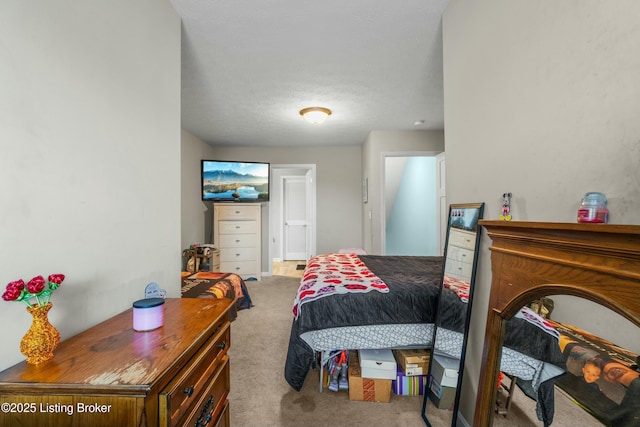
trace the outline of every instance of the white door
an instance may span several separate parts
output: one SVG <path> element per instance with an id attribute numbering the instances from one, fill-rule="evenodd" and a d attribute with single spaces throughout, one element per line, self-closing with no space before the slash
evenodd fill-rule
<path id="1" fill-rule="evenodd" d="M 284 185 L 283 203 L 284 237 L 283 246 L 284 260 L 307 260 L 307 228 L 308 224 L 307 217 L 307 179 L 303 176 L 283 177 Z"/>

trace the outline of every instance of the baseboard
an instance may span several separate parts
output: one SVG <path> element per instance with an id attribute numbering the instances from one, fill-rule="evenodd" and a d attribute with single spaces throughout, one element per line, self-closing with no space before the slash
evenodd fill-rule
<path id="1" fill-rule="evenodd" d="M 469 423 L 467 422 L 460 411 L 458 411 L 456 427 L 470 427 Z"/>

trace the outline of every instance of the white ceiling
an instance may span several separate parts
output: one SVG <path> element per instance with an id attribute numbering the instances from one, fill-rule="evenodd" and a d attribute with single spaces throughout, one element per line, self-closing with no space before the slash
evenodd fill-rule
<path id="1" fill-rule="evenodd" d="M 371 130 L 401 130 L 444 129 L 441 19 L 447 0 L 329 0 L 322 1 L 298 0 L 170 0 L 182 19 L 182 127 L 212 145 L 237 146 L 305 146 L 362 144 Z M 323 125 L 313 126 L 302 119 L 298 110 L 310 106 L 326 106 L 334 112 Z M 413 125 L 423 119 L 424 125 Z"/>

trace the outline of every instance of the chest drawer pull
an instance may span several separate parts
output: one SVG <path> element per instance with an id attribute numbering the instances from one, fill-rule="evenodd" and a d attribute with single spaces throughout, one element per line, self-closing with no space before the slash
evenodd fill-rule
<path id="1" fill-rule="evenodd" d="M 217 343 L 217 347 L 221 350 L 224 350 L 225 349 L 227 345 L 226 341 L 224 341 L 218 344 Z"/>
<path id="2" fill-rule="evenodd" d="M 215 409 L 214 398 L 212 395 L 205 404 L 198 419 L 196 421 L 194 425 L 195 427 L 206 426 L 210 422 L 212 418 L 213 410 Z"/>
<path id="3" fill-rule="evenodd" d="M 189 387 L 184 389 L 184 393 L 187 394 L 188 397 L 191 397 L 195 389 L 195 386 L 193 385 Z"/>

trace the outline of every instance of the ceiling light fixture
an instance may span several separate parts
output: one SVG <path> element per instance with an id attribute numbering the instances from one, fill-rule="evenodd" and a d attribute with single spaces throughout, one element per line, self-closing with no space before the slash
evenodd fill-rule
<path id="1" fill-rule="evenodd" d="M 332 112 L 330 109 L 322 107 L 310 107 L 302 109 L 299 113 L 308 121 L 312 124 L 316 125 L 320 124 L 326 120 L 328 116 L 332 114 Z"/>

